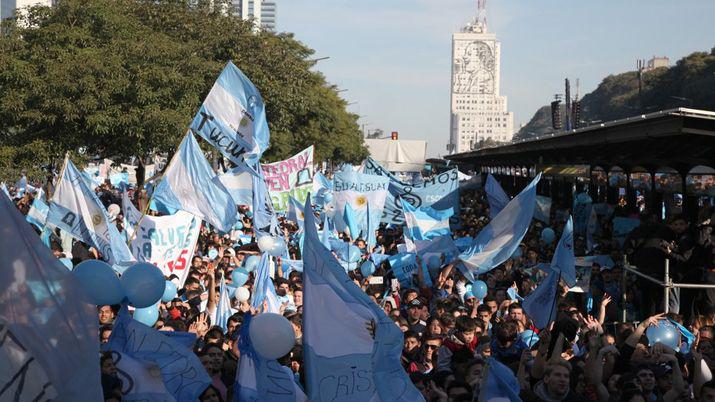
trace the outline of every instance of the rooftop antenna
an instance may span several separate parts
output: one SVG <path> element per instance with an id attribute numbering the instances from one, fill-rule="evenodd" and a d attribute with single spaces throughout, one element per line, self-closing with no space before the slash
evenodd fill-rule
<path id="1" fill-rule="evenodd" d="M 482 25 L 484 30 L 486 31 L 487 22 L 486 11 L 486 1 L 488 0 L 477 0 L 477 15 L 476 22 L 478 25 Z"/>

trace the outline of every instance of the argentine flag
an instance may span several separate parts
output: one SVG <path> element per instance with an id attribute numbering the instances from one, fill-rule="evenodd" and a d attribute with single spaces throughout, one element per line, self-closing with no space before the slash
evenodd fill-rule
<path id="1" fill-rule="evenodd" d="M 303 340 L 307 391 L 311 402 L 335 401 L 348 401 L 401 402 L 424 401 L 424 397 L 413 385 L 400 363 L 403 340 L 403 334 L 377 305 L 351 280 L 332 254 L 319 240 L 310 203 L 305 204 L 306 216 L 305 228 L 306 233 L 303 257 L 304 281 Z"/>
<path id="2" fill-rule="evenodd" d="M 509 203 L 510 199 L 508 195 L 504 191 L 496 179 L 490 174 L 488 174 L 485 188 L 490 209 L 490 219 L 494 219 L 503 208 Z"/>
<path id="3" fill-rule="evenodd" d="M 561 277 L 569 287 L 575 286 L 577 281 L 575 269 L 575 265 L 576 261 L 574 253 L 574 235 L 573 218 L 570 216 L 563 230 L 561 237 L 553 255 L 551 265 L 551 269 L 556 272 L 561 273 Z"/>
<path id="4" fill-rule="evenodd" d="M 225 334 L 227 330 L 227 322 L 230 316 L 234 314 L 237 311 L 231 308 L 231 301 L 228 292 L 228 288 L 225 282 L 224 276 L 222 274 L 220 285 L 219 299 L 214 311 L 211 315 L 211 322 L 215 325 L 219 326 Z"/>
<path id="5" fill-rule="evenodd" d="M 464 267 L 476 274 L 486 273 L 503 262 L 510 258 L 527 232 L 533 216 L 535 207 L 536 186 L 541 178 L 540 174 L 526 187 L 514 198 L 506 206 L 485 228 L 480 231 L 471 246 L 458 256 Z"/>
<path id="6" fill-rule="evenodd" d="M 454 213 L 453 209 L 449 208 L 445 210 L 436 210 L 430 207 L 422 208 L 415 208 L 408 202 L 401 198 L 400 200 L 404 213 L 409 235 L 413 240 L 428 240 L 443 236 L 449 236 L 451 232 L 449 224 L 449 219 Z"/>
<path id="7" fill-rule="evenodd" d="M 95 247 L 100 253 L 117 271 L 121 272 L 135 261 L 134 257 L 114 223 L 111 222 L 106 210 L 92 189 L 88 186 L 83 177 L 69 158 L 65 157 L 64 167 L 61 174 L 54 192 L 47 217 L 47 222 L 68 233 L 73 237 Z"/>
<path id="8" fill-rule="evenodd" d="M 215 147 L 226 157 L 239 166 L 245 164 L 244 160 L 257 161 L 268 147 L 270 135 L 265 112 L 265 107 L 259 91 L 243 72 L 230 61 L 229 61 L 215 82 L 191 124 L 191 129 Z"/>
<path id="9" fill-rule="evenodd" d="M 263 253 L 259 262 L 256 268 L 256 278 L 251 302 L 252 306 L 262 312 L 276 313 L 280 314 L 280 304 L 275 290 L 275 286 L 270 277 L 270 257 L 267 253 Z M 267 309 L 263 309 L 264 300 L 266 304 Z"/>
<path id="10" fill-rule="evenodd" d="M 154 201 L 169 208 L 183 210 L 193 214 L 210 224 L 220 231 L 226 233 L 230 232 L 236 219 L 237 213 L 235 202 L 227 190 L 217 177 L 201 151 L 201 150 L 192 133 L 188 132 L 170 162 L 164 174 L 163 178 L 154 191 Z"/>

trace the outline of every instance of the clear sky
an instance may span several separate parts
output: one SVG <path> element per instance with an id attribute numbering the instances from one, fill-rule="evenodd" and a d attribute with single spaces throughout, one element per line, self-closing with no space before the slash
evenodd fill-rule
<path id="1" fill-rule="evenodd" d="M 362 116 L 360 122 L 367 129 L 382 128 L 386 133 L 399 130 L 400 138 L 428 140 L 428 156 L 444 155 L 449 133 L 451 34 L 470 21 L 476 11 L 476 0 L 277 0 L 278 10 L 277 20 L 278 30 L 295 33 L 296 38 L 317 51 L 315 57 L 331 57 L 318 62 L 316 69 L 324 73 L 328 81 L 346 90 L 340 94 L 351 103 L 349 110 Z M 715 0 L 487 0 L 488 25 L 502 43 L 501 87 L 515 116 L 515 129 L 528 121 L 539 107 L 548 103 L 555 93 L 562 93 L 564 77 L 572 78 L 572 91 L 576 78 L 580 78 L 580 95 L 592 91 L 606 75 L 635 69 L 636 59 L 647 59 L 655 55 L 670 57 L 672 62 L 695 51 L 709 51 L 715 44 Z"/>

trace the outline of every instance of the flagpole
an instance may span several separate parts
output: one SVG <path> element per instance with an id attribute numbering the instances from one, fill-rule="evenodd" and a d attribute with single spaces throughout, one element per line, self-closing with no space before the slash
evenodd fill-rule
<path id="1" fill-rule="evenodd" d="M 558 295 L 558 290 L 560 282 L 561 275 L 561 271 L 559 271 L 556 286 L 556 290 L 554 299 L 552 303 L 552 306 L 549 312 L 549 317 L 547 323 L 547 328 L 549 327 L 548 326 L 551 322 L 552 314 L 557 300 L 559 296 Z M 531 345 L 531 340 L 532 340 L 535 333 L 533 330 L 530 336 L 528 344 L 527 346 Z"/>

